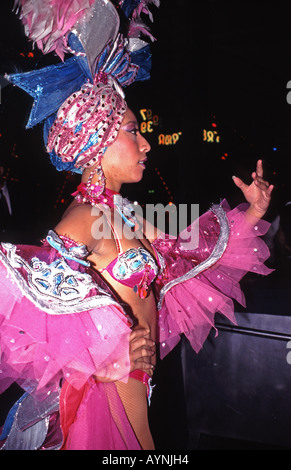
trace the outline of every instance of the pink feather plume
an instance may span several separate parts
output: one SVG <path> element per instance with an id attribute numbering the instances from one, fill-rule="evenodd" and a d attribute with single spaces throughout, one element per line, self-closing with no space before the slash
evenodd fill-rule
<path id="1" fill-rule="evenodd" d="M 78 20 L 83 17 L 86 12 L 93 4 L 95 0 L 15 0 L 14 8 L 20 12 L 20 17 L 25 29 L 25 33 L 38 47 L 44 54 L 54 51 L 63 60 L 65 52 L 67 52 L 66 40 L 69 32 Z"/>
<path id="2" fill-rule="evenodd" d="M 65 52 L 70 52 L 67 46 L 67 37 L 69 32 L 77 22 L 84 16 L 87 11 L 93 4 L 96 0 L 15 0 L 14 8 L 20 14 L 20 18 L 24 26 L 27 37 L 45 54 L 54 51 L 63 61 Z M 151 3 L 159 8 L 160 0 L 141 0 L 133 12 L 129 32 L 129 37 L 139 37 L 141 33 L 155 40 L 149 31 L 149 28 L 142 22 L 140 17 L 142 13 L 147 14 L 152 22 L 154 18 L 148 7 Z"/>

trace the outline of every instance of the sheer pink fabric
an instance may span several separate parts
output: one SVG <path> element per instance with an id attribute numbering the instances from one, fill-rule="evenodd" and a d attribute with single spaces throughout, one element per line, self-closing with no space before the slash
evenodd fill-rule
<path id="1" fill-rule="evenodd" d="M 269 256 L 268 247 L 260 237 L 267 232 L 269 225 L 265 220 L 252 220 L 246 218 L 247 203 L 231 210 L 225 200 L 222 205 L 227 215 L 229 230 L 229 236 L 226 248 L 221 256 L 212 266 L 193 274 L 191 279 L 183 280 L 169 290 L 164 297 L 159 314 L 159 327 L 162 358 L 179 342 L 181 334 L 185 334 L 196 353 L 200 350 L 214 324 L 214 317 L 216 312 L 221 313 L 235 323 L 233 299 L 245 306 L 245 299 L 240 287 L 239 282 L 248 271 L 266 275 L 272 271 L 263 264 Z M 162 236 L 154 242 L 155 248 L 163 255 L 166 265 L 166 269 L 162 278 L 158 279 L 156 283 L 158 292 L 171 281 L 185 275 L 194 267 L 201 268 L 203 262 L 209 259 L 218 241 L 222 228 L 213 212 L 209 211 L 203 215 L 188 228 L 189 235 L 187 244 L 187 237 L 181 235 L 176 239 Z M 199 233 L 199 239 L 189 236 L 194 233 Z"/>
<path id="2" fill-rule="evenodd" d="M 62 388 L 60 404 L 61 422 L 64 438 L 63 450 L 140 450 L 140 446 L 128 420 L 114 383 L 101 383 L 92 378 L 80 389 L 78 384 L 76 389 L 73 382 L 65 382 Z"/>
<path id="3" fill-rule="evenodd" d="M 40 394 L 46 394 L 48 390 L 52 390 L 58 386 L 60 379 L 65 378 L 69 381 L 76 374 L 80 374 L 79 387 L 83 384 L 93 375 L 119 380 L 127 376 L 129 372 L 129 343 L 130 325 L 121 306 L 115 303 L 112 297 L 112 304 L 99 306 L 97 298 L 100 288 L 106 287 L 94 272 L 91 272 L 95 282 L 88 295 L 96 300 L 96 307 L 86 311 L 66 314 L 48 314 L 28 298 L 25 290 L 29 284 L 29 273 L 21 266 L 14 268 L 16 273 L 22 277 L 17 280 L 12 271 L 7 272 L 7 267 L 0 262 L 0 299 L 1 354 L 0 394 L 14 381 L 25 387 L 37 386 Z M 51 247 L 19 246 L 17 252 L 29 265 L 36 257 L 44 262 L 49 269 L 50 263 L 59 258 L 57 251 Z M 70 265 L 76 267 L 77 262 L 70 262 Z M 79 267 L 80 272 L 86 268 Z M 2 254 L 6 253 L 3 248 Z M 23 281 L 22 286 L 19 279 Z"/>

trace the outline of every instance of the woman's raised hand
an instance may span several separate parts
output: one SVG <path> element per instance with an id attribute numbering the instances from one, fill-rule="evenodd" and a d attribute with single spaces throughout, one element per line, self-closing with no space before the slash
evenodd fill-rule
<path id="1" fill-rule="evenodd" d="M 263 217 L 267 210 L 269 206 L 271 198 L 271 194 L 274 187 L 264 180 L 263 175 L 263 168 L 262 159 L 257 161 L 256 171 L 252 173 L 252 177 L 253 181 L 250 185 L 245 184 L 239 177 L 233 176 L 233 180 L 237 187 L 239 187 L 243 193 L 246 200 L 250 205 L 248 213 L 258 218 Z"/>

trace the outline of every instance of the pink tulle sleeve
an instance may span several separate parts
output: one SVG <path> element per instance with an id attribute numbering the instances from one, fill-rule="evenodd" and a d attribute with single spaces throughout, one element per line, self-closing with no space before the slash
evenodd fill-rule
<path id="1" fill-rule="evenodd" d="M 161 235 L 153 244 L 164 258 L 166 267 L 162 276 L 156 281 L 159 299 L 159 328 L 162 358 L 179 342 L 181 334 L 186 335 L 196 353 L 200 350 L 214 324 L 215 313 L 219 312 L 235 323 L 233 299 L 245 306 L 245 299 L 240 287 L 239 282 L 248 271 L 266 275 L 272 271 L 263 264 L 269 256 L 269 251 L 265 243 L 260 237 L 267 232 L 269 225 L 265 220 L 252 220 L 246 216 L 247 204 L 242 204 L 231 211 L 225 200 L 221 205 L 215 206 L 209 211 L 198 219 L 175 239 Z"/>
<path id="2" fill-rule="evenodd" d="M 14 381 L 26 389 L 35 388 L 41 393 L 46 393 L 58 387 L 62 379 L 69 381 L 72 376 L 80 388 L 91 375 L 112 380 L 126 379 L 129 372 L 129 338 L 131 325 L 122 308 L 105 288 L 97 274 L 91 273 L 84 267 L 80 268 L 76 261 L 67 261 L 57 251 L 50 247 L 34 247 L 24 246 L 18 247 L 8 244 L 2 244 L 0 251 L 0 339 L 1 349 L 0 380 L 0 394 Z"/>

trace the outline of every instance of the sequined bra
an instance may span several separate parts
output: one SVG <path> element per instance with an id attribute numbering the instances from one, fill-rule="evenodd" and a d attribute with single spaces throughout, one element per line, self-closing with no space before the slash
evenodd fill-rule
<path id="1" fill-rule="evenodd" d="M 162 269 L 162 259 L 153 246 L 153 248 L 156 258 L 154 258 L 150 252 L 143 247 L 131 248 L 123 252 L 119 238 L 113 226 L 110 224 L 112 232 L 113 232 L 118 252 L 118 256 L 113 260 L 106 267 L 99 270 L 100 273 L 107 271 L 113 279 L 126 286 L 133 288 L 136 293 L 142 298 L 145 298 L 150 285 Z"/>

